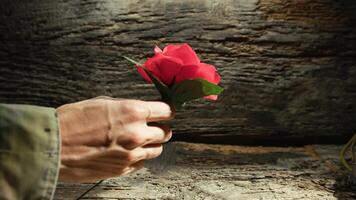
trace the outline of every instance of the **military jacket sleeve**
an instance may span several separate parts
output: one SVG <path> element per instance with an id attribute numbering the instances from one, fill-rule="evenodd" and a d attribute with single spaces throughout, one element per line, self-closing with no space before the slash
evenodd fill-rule
<path id="1" fill-rule="evenodd" d="M 51 108 L 25 105 L 20 105 L 0 104 L 0 199 L 11 200 L 24 199 L 29 200 L 36 199 L 52 199 L 56 185 L 59 167 L 60 145 L 58 125 L 55 109 Z"/>

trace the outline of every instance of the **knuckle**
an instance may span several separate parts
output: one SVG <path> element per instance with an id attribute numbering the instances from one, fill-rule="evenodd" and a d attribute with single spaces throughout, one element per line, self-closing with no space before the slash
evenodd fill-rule
<path id="1" fill-rule="evenodd" d="M 145 143 L 145 139 L 143 138 L 141 134 L 137 133 L 128 133 L 128 137 L 124 144 L 123 144 L 125 148 L 131 150 L 139 146 L 140 146 Z"/>
<path id="2" fill-rule="evenodd" d="M 128 165 L 131 163 L 136 161 L 137 159 L 137 158 L 136 154 L 132 151 L 128 151 L 125 155 L 125 159 Z"/>
<path id="3" fill-rule="evenodd" d="M 131 118 L 129 119 L 136 120 L 145 119 L 147 116 L 148 112 L 147 108 L 142 105 L 139 101 L 125 101 L 122 105 L 122 112 L 126 114 Z"/>
<path id="4" fill-rule="evenodd" d="M 129 140 L 129 144 L 130 143 L 135 146 L 139 146 L 145 142 L 144 138 L 140 135 L 142 134 L 134 133 L 132 134 L 131 135 Z"/>
<path id="5" fill-rule="evenodd" d="M 118 147 L 119 146 L 113 145 L 115 146 L 109 147 L 109 149 L 107 151 L 108 156 L 109 156 L 120 158 L 123 154 L 124 156 L 126 152 L 127 151 L 123 149 Z"/>

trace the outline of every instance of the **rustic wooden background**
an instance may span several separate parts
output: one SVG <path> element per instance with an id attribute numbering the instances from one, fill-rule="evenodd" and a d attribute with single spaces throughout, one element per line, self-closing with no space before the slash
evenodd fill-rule
<path id="1" fill-rule="evenodd" d="M 152 86 L 145 84 L 135 71 L 132 65 L 120 58 L 122 54 L 138 59 L 144 59 L 152 55 L 154 45 L 164 46 L 169 43 L 178 43 L 187 42 L 194 47 L 203 61 L 216 65 L 222 76 L 222 85 L 225 89 L 218 102 L 199 101 L 188 105 L 185 110 L 179 112 L 174 124 L 178 139 L 213 142 L 236 143 L 261 139 L 279 142 L 289 137 L 293 141 L 321 142 L 326 141 L 333 142 L 356 131 L 356 0 L 193 0 L 178 1 L 172 0 L 32 0 L 3 0 L 0 5 L 0 102 L 17 103 L 30 103 L 40 105 L 55 106 L 101 95 L 125 98 L 137 98 L 145 100 L 157 99 L 158 95 Z"/>

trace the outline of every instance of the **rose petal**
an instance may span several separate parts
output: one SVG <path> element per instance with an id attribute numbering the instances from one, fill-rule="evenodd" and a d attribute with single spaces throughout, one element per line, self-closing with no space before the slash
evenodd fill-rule
<path id="1" fill-rule="evenodd" d="M 181 61 L 182 59 L 183 64 L 187 65 L 192 64 L 196 64 L 200 63 L 200 61 L 194 50 L 187 44 L 183 44 L 181 45 L 168 45 L 164 48 L 163 53 L 166 56 L 177 58 L 179 58 Z"/>
<path id="2" fill-rule="evenodd" d="M 215 78 L 213 82 L 213 83 L 217 84 L 220 83 L 221 78 L 219 74 L 216 72 L 215 74 Z"/>
<path id="3" fill-rule="evenodd" d="M 150 83 L 152 83 L 152 82 L 148 75 L 141 66 L 137 65 L 135 65 L 139 73 L 144 79 L 146 81 Z"/>
<path id="4" fill-rule="evenodd" d="M 155 54 L 162 53 L 162 50 L 157 46 L 155 46 L 154 50 Z"/>
<path id="5" fill-rule="evenodd" d="M 220 81 L 220 77 L 216 70 L 216 68 L 212 65 L 207 64 L 203 63 L 199 63 L 198 65 L 184 65 L 181 70 L 177 75 L 175 81 L 175 83 L 178 83 L 184 80 L 193 79 L 199 78 L 204 79 L 214 84 L 218 84 Z"/>
<path id="6" fill-rule="evenodd" d="M 176 45 L 170 44 L 168 45 L 164 48 L 162 53 L 164 54 L 168 52 L 168 51 L 172 52 L 170 51 L 175 51 L 178 47 L 179 49 L 181 45 Z"/>
<path id="7" fill-rule="evenodd" d="M 162 54 L 156 54 L 154 57 L 150 58 L 145 62 L 144 66 L 154 75 L 160 80 L 164 83 L 169 86 L 169 85 L 173 84 L 173 82 L 177 73 L 181 70 L 182 65 L 182 61 L 177 58 L 173 58 L 171 57 L 165 56 Z"/>
<path id="8" fill-rule="evenodd" d="M 210 95 L 203 98 L 211 100 L 217 100 L 218 96 L 219 95 Z"/>

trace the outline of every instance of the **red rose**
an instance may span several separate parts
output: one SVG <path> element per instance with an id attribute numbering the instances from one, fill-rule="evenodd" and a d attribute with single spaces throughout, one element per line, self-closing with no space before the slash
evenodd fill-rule
<path id="1" fill-rule="evenodd" d="M 200 62 L 199 58 L 191 47 L 187 44 L 182 44 L 180 45 L 169 45 L 165 47 L 163 51 L 158 47 L 154 48 L 155 55 L 144 63 L 144 67 L 149 71 L 162 82 L 168 86 L 171 86 L 185 80 L 189 80 L 199 78 L 204 79 L 212 83 L 217 85 L 220 81 L 220 77 L 215 67 L 212 65 Z M 151 82 L 150 78 L 145 71 L 141 67 L 137 66 L 138 71 L 141 75 L 146 81 Z M 212 100 L 216 100 L 218 95 L 211 95 L 204 97 Z"/>

